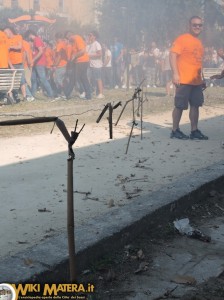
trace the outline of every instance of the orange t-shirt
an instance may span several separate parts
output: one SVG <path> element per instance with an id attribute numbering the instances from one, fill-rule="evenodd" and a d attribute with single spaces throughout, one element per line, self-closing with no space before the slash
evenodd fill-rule
<path id="1" fill-rule="evenodd" d="M 22 49 L 20 50 L 16 50 L 10 49 L 9 53 L 9 57 L 12 64 L 19 64 L 23 63 L 23 58 Z M 9 45 L 10 47 L 17 46 L 23 40 L 21 35 L 14 35 L 13 37 L 9 39 Z"/>
<path id="2" fill-rule="evenodd" d="M 66 49 L 67 59 L 70 60 L 72 55 L 72 45 L 70 44 L 66 44 Z"/>
<path id="3" fill-rule="evenodd" d="M 81 36 L 77 35 L 75 35 L 71 37 L 72 41 L 72 54 L 76 54 L 78 52 L 82 50 L 85 50 L 85 53 L 81 56 L 77 58 L 75 62 L 77 63 L 84 62 L 89 62 L 89 56 L 86 51 L 86 44 L 84 40 Z"/>
<path id="4" fill-rule="evenodd" d="M 179 73 L 180 79 L 180 83 L 183 84 L 198 85 L 202 84 L 202 65 L 204 50 L 203 46 L 200 40 L 192 35 L 188 33 L 180 36 L 175 40 L 170 50 L 172 52 L 177 54 L 177 65 Z"/>
<path id="5" fill-rule="evenodd" d="M 56 45 L 56 56 L 59 55 L 60 55 L 60 60 L 57 66 L 58 67 L 62 67 L 67 65 L 67 45 L 65 41 L 58 41 Z"/>
<path id="6" fill-rule="evenodd" d="M 9 51 L 9 43 L 7 35 L 2 31 L 0 31 L 0 68 L 8 68 Z"/>
<path id="7" fill-rule="evenodd" d="M 30 45 L 28 41 L 23 40 L 22 45 L 23 58 L 23 62 L 24 68 L 27 68 L 32 66 L 33 64 L 32 50 Z M 31 65 L 30 66 L 26 56 L 30 57 L 29 58 L 30 63 L 31 61 Z M 23 54 L 26 53 L 26 55 Z"/>
<path id="8" fill-rule="evenodd" d="M 45 50 L 46 63 L 46 67 L 49 68 L 51 68 L 53 66 L 54 62 L 54 50 L 49 47 L 48 46 Z"/>

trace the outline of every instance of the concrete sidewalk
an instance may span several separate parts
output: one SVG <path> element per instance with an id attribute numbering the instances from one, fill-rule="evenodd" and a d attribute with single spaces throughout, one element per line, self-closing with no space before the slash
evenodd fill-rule
<path id="1" fill-rule="evenodd" d="M 128 154 L 124 155 L 126 148 L 131 124 L 128 119 L 123 119 L 114 130 L 114 140 L 108 141 L 108 124 L 103 120 L 100 125 L 88 124 L 75 145 L 76 158 L 74 168 L 74 187 L 77 192 L 92 193 L 87 196 L 79 193 L 74 194 L 77 250 L 83 266 L 91 259 L 102 254 L 106 248 L 107 242 L 103 240 L 113 235 L 117 243 L 125 227 L 133 226 L 135 232 L 137 222 L 143 218 L 150 218 L 160 210 L 168 208 L 182 197 L 181 204 L 189 198 L 189 193 L 209 182 L 218 178 L 224 174 L 224 154 L 220 144 L 223 137 L 223 118 L 220 109 L 206 107 L 202 109 L 200 127 L 209 137 L 209 141 L 185 141 L 173 140 L 169 139 L 170 129 L 171 112 L 148 116 L 144 118 L 144 138 L 141 142 L 139 127 L 134 130 L 134 136 L 131 141 Z M 27 281 L 36 274 L 41 274 L 64 264 L 68 257 L 66 230 L 66 163 L 67 155 L 65 142 L 56 129 L 53 135 L 41 135 L 26 137 L 2 139 L 1 144 L 0 190 L 2 202 L 0 216 L 2 225 L 0 229 L 1 238 L 0 245 L 1 250 L 0 275 L 0 281 L 15 282 Z M 183 117 L 183 131 L 189 133 L 188 117 L 186 113 Z M 63 272 L 59 268 L 63 279 L 67 277 L 67 271 Z"/>

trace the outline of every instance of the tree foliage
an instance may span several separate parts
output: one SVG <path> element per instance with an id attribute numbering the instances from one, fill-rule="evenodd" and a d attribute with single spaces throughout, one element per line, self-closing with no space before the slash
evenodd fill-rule
<path id="1" fill-rule="evenodd" d="M 203 37 L 207 44 L 223 41 L 222 34 L 220 30 L 220 26 L 224 26 L 224 18 L 222 10 L 218 4 L 211 0 L 126 0 L 104 0 L 101 8 L 100 31 L 103 39 L 110 39 L 114 36 L 118 37 L 130 47 L 138 45 L 139 46 L 144 43 L 147 45 L 152 41 L 156 41 L 159 45 L 163 45 L 167 41 L 171 41 L 178 35 L 187 31 L 189 18 L 192 16 L 197 15 L 205 17 L 205 30 Z"/>

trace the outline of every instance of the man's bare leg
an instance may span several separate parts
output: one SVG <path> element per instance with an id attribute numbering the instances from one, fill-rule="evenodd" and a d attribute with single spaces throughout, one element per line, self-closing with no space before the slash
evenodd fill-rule
<path id="1" fill-rule="evenodd" d="M 191 106 L 190 109 L 189 113 L 189 117 L 191 124 L 191 131 L 194 131 L 198 129 L 199 112 L 199 107 L 197 107 Z"/>
<path id="2" fill-rule="evenodd" d="M 173 120 L 173 131 L 176 131 L 179 127 L 179 125 L 181 118 L 183 110 L 180 109 L 175 107 L 172 114 Z"/>

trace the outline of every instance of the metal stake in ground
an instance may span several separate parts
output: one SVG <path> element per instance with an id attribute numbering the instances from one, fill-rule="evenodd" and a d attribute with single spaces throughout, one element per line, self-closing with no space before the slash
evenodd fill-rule
<path id="1" fill-rule="evenodd" d="M 68 144 L 69 152 L 69 157 L 67 161 L 67 170 L 68 174 L 67 185 L 67 220 L 68 242 L 69 253 L 70 263 L 70 278 L 71 282 L 73 282 L 77 281 L 77 272 L 76 268 L 75 251 L 75 242 L 74 221 L 74 204 L 73 183 L 73 160 L 75 159 L 75 155 L 72 148 L 73 144 L 74 144 L 85 125 L 83 125 L 80 131 L 76 133 L 78 123 L 78 119 L 76 122 L 75 130 L 71 132 L 71 136 Z"/>
<path id="2" fill-rule="evenodd" d="M 75 130 L 71 132 L 71 137 L 63 121 L 56 117 L 36 117 L 38 118 L 26 119 L 21 119 L 5 121 L 0 122 L 0 126 L 9 126 L 29 124 L 43 123 L 50 122 L 54 122 L 57 126 L 65 138 L 68 143 L 68 153 L 69 155 L 67 167 L 68 172 L 67 177 L 68 175 L 67 186 L 67 222 L 68 240 L 69 256 L 70 278 L 71 282 L 76 282 L 77 280 L 75 254 L 75 244 L 74 221 L 74 210 L 73 187 L 73 160 L 75 159 L 75 155 L 73 151 L 72 147 L 85 125 L 85 123 L 79 132 L 76 132 L 78 123 L 78 119 L 76 122 Z"/>
<path id="3" fill-rule="evenodd" d="M 136 88 L 134 93 L 131 99 L 127 101 L 126 101 L 125 105 L 122 110 L 115 125 L 117 125 L 128 103 L 132 101 L 132 115 L 133 113 L 132 125 L 130 133 L 126 150 L 125 154 L 129 153 L 128 152 L 129 146 L 133 131 L 135 125 L 136 127 L 137 125 L 135 118 L 135 102 L 134 104 L 135 99 L 138 99 L 138 106 L 137 110 L 139 113 L 139 109 L 141 106 L 141 140 L 142 138 L 142 132 L 143 118 L 142 120 L 143 112 L 143 98 L 140 94 L 142 90 L 140 87 L 143 83 L 146 80 L 144 79 L 143 79 L 139 86 Z"/>
<path id="4" fill-rule="evenodd" d="M 134 102 L 134 100 L 138 98 L 138 94 L 143 90 L 140 88 L 144 81 L 145 81 L 145 77 L 136 89 L 131 99 L 127 100 L 117 120 L 115 124 L 115 126 L 117 126 L 120 119 L 125 109 L 128 104 L 128 103 L 133 102 Z M 135 112 L 134 105 L 133 103 L 133 120 L 134 118 Z"/>
<path id="5" fill-rule="evenodd" d="M 113 139 L 113 110 L 119 107 L 120 105 L 121 107 L 121 102 L 119 102 L 113 106 L 112 105 L 111 103 L 107 103 L 105 107 L 103 109 L 96 121 L 96 123 L 99 123 L 103 116 L 107 110 L 108 108 L 109 110 L 108 122 L 109 124 L 109 135 L 110 139 Z"/>

